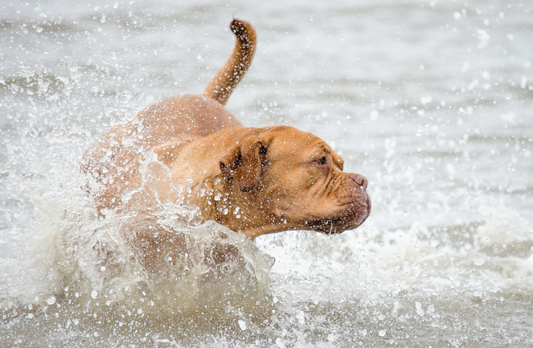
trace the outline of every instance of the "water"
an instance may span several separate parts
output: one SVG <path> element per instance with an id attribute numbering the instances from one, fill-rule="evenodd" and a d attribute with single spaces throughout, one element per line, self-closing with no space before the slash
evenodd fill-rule
<path id="1" fill-rule="evenodd" d="M 533 5 L 528 2 L 483 1 L 288 1 L 283 3 L 235 1 L 229 4 L 212 0 L 203 2 L 33 2 L 1 4 L 0 39 L 0 345 L 4 347 L 132 347 L 357 347 L 533 347 L 533 52 Z M 161 280 L 144 275 L 117 233 L 120 217 L 96 220 L 91 199 L 84 194 L 78 168 L 83 150 L 111 125 L 132 119 L 138 110 L 164 98 L 185 93 L 200 93 L 228 56 L 234 40 L 227 26 L 234 15 L 253 22 L 260 41 L 253 66 L 227 106 L 246 126 L 286 124 L 315 133 L 334 146 L 346 161 L 346 169 L 367 176 L 374 210 L 364 226 L 336 237 L 307 232 L 289 232 L 259 237 L 254 243 L 217 225 L 199 223 L 193 207 L 170 207 L 163 219 L 189 235 L 192 255 Z M 212 266 L 213 242 L 222 240 L 225 246 L 239 253 L 238 261 Z M 106 244 L 114 253 L 103 256 L 98 246 Z M 176 213 L 190 222 L 178 224 L 173 218 Z"/>

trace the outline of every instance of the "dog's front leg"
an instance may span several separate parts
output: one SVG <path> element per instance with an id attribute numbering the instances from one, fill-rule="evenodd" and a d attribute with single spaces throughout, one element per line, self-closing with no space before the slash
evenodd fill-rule
<path id="1" fill-rule="evenodd" d="M 155 274 L 174 273 L 184 264 L 177 267 L 172 267 L 187 253 L 187 240 L 185 234 L 173 231 L 163 226 L 158 222 L 156 217 L 151 214 L 140 214 L 136 216 L 128 219 L 122 223 L 121 228 L 123 235 L 130 246 L 133 250 L 136 257 L 147 272 Z"/>

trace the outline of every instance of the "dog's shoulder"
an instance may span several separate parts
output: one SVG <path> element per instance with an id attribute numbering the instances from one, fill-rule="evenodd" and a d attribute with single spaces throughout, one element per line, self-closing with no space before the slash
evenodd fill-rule
<path id="1" fill-rule="evenodd" d="M 189 144 L 197 138 L 189 136 L 184 136 L 177 139 L 173 140 L 155 147 L 151 150 L 157 155 L 159 161 L 163 163 L 169 167 L 178 157 L 183 148 Z"/>

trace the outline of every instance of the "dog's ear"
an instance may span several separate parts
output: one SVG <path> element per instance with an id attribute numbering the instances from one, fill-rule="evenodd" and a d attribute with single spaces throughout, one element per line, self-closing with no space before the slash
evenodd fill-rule
<path id="1" fill-rule="evenodd" d="M 233 148 L 229 152 L 229 153 L 220 160 L 220 168 L 223 175 L 226 180 L 235 184 L 241 191 L 246 192 L 251 190 L 259 184 L 261 176 L 262 164 L 264 163 L 267 150 L 267 147 L 257 136 L 253 135 L 242 140 Z"/>

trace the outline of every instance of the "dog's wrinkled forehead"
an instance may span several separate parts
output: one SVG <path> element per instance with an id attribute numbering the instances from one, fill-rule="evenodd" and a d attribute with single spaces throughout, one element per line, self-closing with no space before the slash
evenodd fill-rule
<path id="1" fill-rule="evenodd" d="M 268 131 L 266 135 L 270 138 L 268 152 L 268 156 L 272 158 L 292 156 L 304 158 L 322 153 L 331 153 L 332 151 L 329 145 L 328 145 L 320 138 L 313 134 L 301 131 L 291 127 L 282 126 L 284 127 L 277 127 Z"/>

